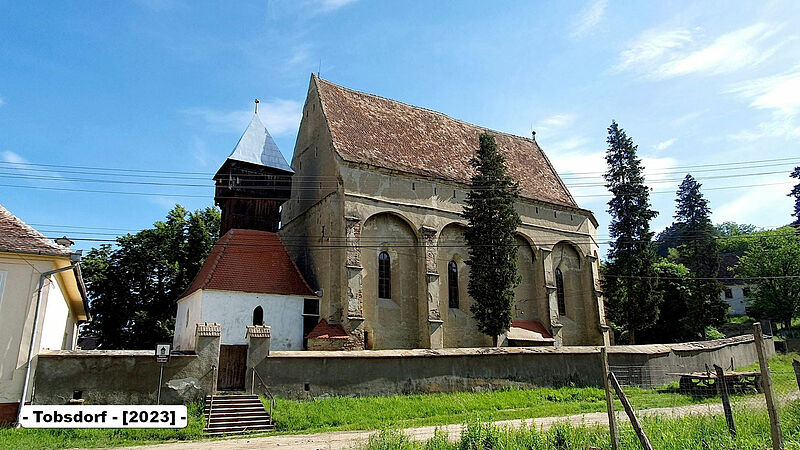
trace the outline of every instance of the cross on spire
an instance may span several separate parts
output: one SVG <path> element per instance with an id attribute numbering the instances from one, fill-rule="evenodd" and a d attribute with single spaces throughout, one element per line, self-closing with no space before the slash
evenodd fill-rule
<path id="1" fill-rule="evenodd" d="M 259 100 L 257 97 L 254 101 L 255 105 L 255 111 L 256 115 L 258 112 L 258 108 Z"/>

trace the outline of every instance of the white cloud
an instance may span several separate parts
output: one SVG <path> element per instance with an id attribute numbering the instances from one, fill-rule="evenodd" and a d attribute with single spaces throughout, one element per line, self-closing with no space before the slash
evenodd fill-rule
<path id="1" fill-rule="evenodd" d="M 661 59 L 666 55 L 682 47 L 692 41 L 692 35 L 690 31 L 685 29 L 665 30 L 659 30 L 654 29 L 646 31 L 625 50 L 620 53 L 619 61 L 614 68 L 617 70 L 636 69 L 643 65 L 649 65 Z"/>
<path id="2" fill-rule="evenodd" d="M 279 135 L 297 131 L 301 117 L 302 104 L 296 101 L 279 99 L 269 102 L 259 102 L 259 116 L 271 135 Z M 192 117 L 198 118 L 205 122 L 213 132 L 243 132 L 247 126 L 253 114 L 252 110 L 221 111 L 209 108 L 193 108 L 182 111 Z"/>
<path id="3" fill-rule="evenodd" d="M 1 161 L 9 164 L 10 168 L 22 175 L 42 177 L 46 177 L 52 180 L 57 181 L 64 178 L 63 176 L 56 172 L 40 168 L 34 165 L 20 155 L 12 151 L 4 151 L 0 153 L 0 159 Z"/>
<path id="4" fill-rule="evenodd" d="M 606 0 L 595 0 L 590 3 L 578 14 L 574 20 L 574 29 L 571 36 L 578 38 L 586 35 L 600 23 L 604 16 L 608 1 Z"/>
<path id="5" fill-rule="evenodd" d="M 735 85 L 726 92 L 736 94 L 751 101 L 750 106 L 761 109 L 777 109 L 790 113 L 794 113 L 800 110 L 800 71 L 793 71 L 784 74 L 756 79 Z"/>
<path id="6" fill-rule="evenodd" d="M 790 189 L 789 185 L 780 184 L 776 185 L 754 187 L 746 190 L 744 194 L 727 203 L 715 208 L 712 214 L 712 220 L 716 223 L 721 223 L 725 221 L 732 221 L 742 223 L 763 223 L 765 217 L 776 217 L 776 211 L 785 211 L 785 223 L 790 222 L 789 214 L 792 207 L 792 200 L 786 195 Z M 777 214 L 778 218 L 784 215 Z"/>
<path id="7" fill-rule="evenodd" d="M 575 122 L 576 118 L 575 114 L 554 114 L 537 123 L 534 128 L 538 133 L 549 132 L 559 130 L 569 126 Z"/>
<path id="8" fill-rule="evenodd" d="M 662 151 L 668 148 L 674 144 L 677 140 L 676 138 L 673 138 L 668 140 L 660 142 L 655 145 L 655 149 L 658 151 Z"/>
<path id="9" fill-rule="evenodd" d="M 328 12 L 336 10 L 347 5 L 356 1 L 357 0 L 316 0 L 314 3 L 324 12 Z"/>
<path id="10" fill-rule="evenodd" d="M 734 94 L 750 102 L 749 106 L 753 108 L 773 110 L 770 119 L 759 123 L 755 128 L 739 132 L 730 136 L 734 139 L 755 140 L 767 137 L 781 137 L 789 139 L 795 139 L 800 138 L 800 125 L 795 121 L 800 110 L 800 71 L 794 70 L 783 74 L 755 79 L 735 85 L 725 92 Z"/>
<path id="11" fill-rule="evenodd" d="M 663 79 L 692 74 L 720 74 L 734 72 L 743 68 L 756 66 L 772 56 L 777 50 L 780 44 L 772 44 L 772 38 L 780 31 L 781 27 L 763 23 L 759 23 L 718 36 L 711 42 L 701 42 L 701 28 L 690 31 L 685 29 L 663 30 L 647 30 L 627 49 L 620 53 L 619 62 L 613 67 L 617 70 L 632 70 L 645 73 L 656 79 Z"/>

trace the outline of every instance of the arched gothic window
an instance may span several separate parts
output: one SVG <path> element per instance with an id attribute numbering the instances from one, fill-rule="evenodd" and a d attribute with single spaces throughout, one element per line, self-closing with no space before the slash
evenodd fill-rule
<path id="1" fill-rule="evenodd" d="M 456 262 L 452 259 L 448 264 L 448 280 L 449 308 L 455 309 L 459 308 L 459 298 L 458 275 L 458 268 Z"/>
<path id="2" fill-rule="evenodd" d="M 261 306 L 258 306 L 254 309 L 253 314 L 253 325 L 264 325 L 264 315 L 263 310 Z"/>
<path id="3" fill-rule="evenodd" d="M 557 300 L 558 310 L 559 315 L 565 315 L 566 313 L 564 284 L 562 271 L 558 267 L 555 272 Z"/>
<path id="4" fill-rule="evenodd" d="M 391 263 L 389 254 L 384 251 L 379 254 L 378 261 L 378 298 L 391 299 Z"/>

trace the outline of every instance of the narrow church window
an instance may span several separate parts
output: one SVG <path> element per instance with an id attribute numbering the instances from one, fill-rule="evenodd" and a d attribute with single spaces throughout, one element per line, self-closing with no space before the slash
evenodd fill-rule
<path id="1" fill-rule="evenodd" d="M 253 314 L 253 325 L 264 325 L 264 319 L 263 310 L 261 306 L 258 306 L 254 309 Z"/>
<path id="2" fill-rule="evenodd" d="M 391 266 L 390 257 L 388 253 L 384 251 L 379 254 L 378 263 L 378 298 L 391 299 Z"/>
<path id="3" fill-rule="evenodd" d="M 535 213 L 538 214 L 539 214 L 539 208 L 537 207 L 535 207 Z"/>
<path id="4" fill-rule="evenodd" d="M 412 191 L 416 190 L 415 189 L 415 184 L 416 183 L 412 182 Z"/>
<path id="5" fill-rule="evenodd" d="M 566 315 L 565 299 L 565 295 L 563 277 L 562 271 L 558 267 L 555 272 L 556 282 L 557 303 L 558 307 L 558 311 L 559 315 Z"/>
<path id="6" fill-rule="evenodd" d="M 456 199 L 456 190 L 454 190 L 453 193 L 453 198 Z"/>
<path id="7" fill-rule="evenodd" d="M 189 320 L 190 312 L 190 308 L 187 307 L 186 317 L 186 321 L 185 328 L 188 328 L 189 326 Z"/>
<path id="8" fill-rule="evenodd" d="M 458 277 L 458 270 L 457 265 L 455 261 L 451 260 L 448 265 L 448 284 L 449 304 L 449 308 L 455 309 L 459 308 L 459 300 Z"/>

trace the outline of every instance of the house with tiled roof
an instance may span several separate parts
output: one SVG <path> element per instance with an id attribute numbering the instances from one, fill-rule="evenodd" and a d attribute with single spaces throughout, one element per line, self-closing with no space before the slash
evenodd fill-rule
<path id="1" fill-rule="evenodd" d="M 71 350 L 75 348 L 79 324 L 90 319 L 87 296 L 80 270 L 80 253 L 70 249 L 71 242 L 65 238 L 52 241 L 31 227 L 0 205 L 0 425 L 15 422 L 18 407 L 22 400 L 30 401 L 32 390 L 28 380 L 33 380 L 36 356 L 43 350 Z"/>
<path id="2" fill-rule="evenodd" d="M 439 112 L 343 87 L 312 74 L 292 160 L 291 194 L 281 207 L 281 225 L 279 234 L 310 287 L 320 293 L 320 318 L 345 332 L 353 348 L 379 349 L 406 348 L 476 347 L 491 345 L 491 337 L 479 333 L 470 311 L 472 301 L 466 288 L 469 277 L 462 211 L 473 170 L 470 161 L 479 146 L 478 136 L 484 132 L 492 134 L 505 158 L 507 171 L 521 187 L 521 197 L 516 207 L 523 221 L 518 230 L 520 284 L 515 290 L 514 323 L 502 345 L 575 345 L 604 343 L 608 337 L 598 273 L 597 222 L 591 212 L 579 207 L 536 140 L 490 129 L 455 119 Z M 331 348 L 340 348 L 340 342 L 331 341 Z"/>
<path id="3" fill-rule="evenodd" d="M 720 264 L 718 274 L 719 280 L 723 287 L 720 297 L 730 306 L 728 313 L 732 316 L 741 316 L 746 315 L 751 304 L 751 299 L 750 295 L 753 287 L 750 283 L 736 276 L 735 267 L 738 263 L 742 253 L 725 253 L 720 255 Z"/>

